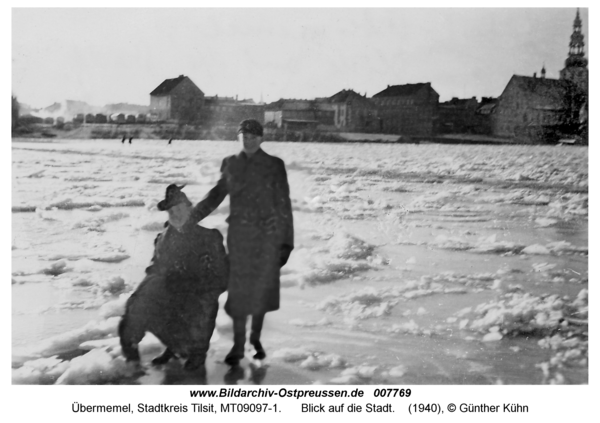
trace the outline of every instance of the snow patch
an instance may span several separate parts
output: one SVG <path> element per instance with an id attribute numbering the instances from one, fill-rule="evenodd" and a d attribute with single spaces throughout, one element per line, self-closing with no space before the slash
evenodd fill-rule
<path id="1" fill-rule="evenodd" d="M 302 360 L 306 360 L 313 353 L 303 348 L 284 348 L 278 350 L 274 352 L 272 356 L 277 359 L 281 359 L 286 362 L 296 362 Z"/>
<path id="2" fill-rule="evenodd" d="M 99 315 L 105 319 L 122 316 L 125 314 L 126 303 L 129 298 L 131 294 L 122 294 L 116 299 L 105 303 L 100 307 L 99 311 Z"/>
<path id="3" fill-rule="evenodd" d="M 373 256 L 375 246 L 349 234 L 341 232 L 335 234 L 328 242 L 326 247 L 316 248 L 311 251 L 310 261 L 309 265 L 312 269 L 302 275 L 302 284 L 314 285 L 331 282 L 342 278 L 349 277 L 358 272 L 367 270 L 378 265 L 377 262 L 383 264 L 384 260 Z"/>
<path id="4" fill-rule="evenodd" d="M 27 361 L 20 368 L 12 370 L 12 384 L 52 384 L 66 371 L 69 366 L 69 362 L 59 359 L 55 356 L 51 357 Z"/>
<path id="5" fill-rule="evenodd" d="M 72 225 L 72 229 L 86 229 L 89 231 L 103 232 L 104 230 L 103 224 L 116 221 L 129 217 L 129 214 L 120 212 L 116 212 L 101 216 L 96 217 L 77 222 Z"/>
<path id="6" fill-rule="evenodd" d="M 289 324 L 292 325 L 300 327 L 314 327 L 330 325 L 332 323 L 326 318 L 324 318 L 318 321 L 306 321 L 302 319 L 298 318 L 297 319 L 293 319 L 289 321 Z"/>
<path id="7" fill-rule="evenodd" d="M 330 297 L 319 304 L 316 309 L 336 314 L 341 314 L 352 320 L 360 320 L 387 315 L 398 302 L 393 299 L 397 296 L 395 292 L 388 290 L 378 290 L 374 288 L 368 287 L 361 290 L 352 292 L 346 295 L 335 297 Z"/>
<path id="8" fill-rule="evenodd" d="M 522 254 L 539 255 L 551 254 L 550 253 L 550 251 L 545 247 L 539 244 L 534 244 L 524 248 L 521 252 Z"/>
<path id="9" fill-rule="evenodd" d="M 68 369 L 57 379 L 56 384 L 76 385 L 91 384 L 104 384 L 117 381 L 126 377 L 130 377 L 137 373 L 139 369 L 135 364 L 126 362 L 120 355 L 116 356 L 110 353 L 108 348 L 94 349 L 82 356 L 74 358 L 70 361 Z"/>
<path id="10" fill-rule="evenodd" d="M 457 313 L 459 317 L 471 316 L 470 329 L 479 332 L 496 332 L 505 335 L 520 335 L 551 334 L 560 330 L 566 330 L 569 326 L 569 318 L 573 317 L 578 319 L 587 318 L 588 307 L 586 301 L 577 299 L 571 303 L 557 295 L 535 296 L 527 293 L 517 292 L 504 294 L 497 300 L 478 305 L 475 309 Z M 586 294 L 582 291 L 580 294 L 583 299 Z"/>
<path id="11" fill-rule="evenodd" d="M 346 369 L 341 373 L 340 377 L 332 379 L 329 383 L 338 384 L 364 384 L 369 382 L 374 376 L 378 366 L 371 366 L 363 365 L 361 366 L 357 366 Z"/>
<path id="12" fill-rule="evenodd" d="M 127 254 L 116 252 L 106 252 L 108 253 L 98 254 L 90 257 L 90 260 L 95 261 L 109 263 L 118 263 L 131 257 Z"/>
<path id="13" fill-rule="evenodd" d="M 77 349 L 82 342 L 114 336 L 117 334 L 117 328 L 121 317 L 112 317 L 101 321 L 92 321 L 80 328 L 59 334 L 45 340 L 29 350 L 22 351 L 20 355 L 35 357 L 48 357 Z"/>
<path id="14" fill-rule="evenodd" d="M 555 225 L 558 221 L 556 219 L 546 218 L 538 218 L 535 221 L 535 225 L 536 223 L 537 227 L 547 227 Z"/>
<path id="15" fill-rule="evenodd" d="M 345 367 L 346 364 L 344 359 L 340 356 L 336 354 L 331 354 L 313 353 L 300 363 L 300 367 L 315 371 L 324 368 L 336 368 Z"/>
<path id="16" fill-rule="evenodd" d="M 120 276 L 114 276 L 107 280 L 102 281 L 99 286 L 102 291 L 115 295 L 120 293 L 128 289 L 124 279 Z"/>

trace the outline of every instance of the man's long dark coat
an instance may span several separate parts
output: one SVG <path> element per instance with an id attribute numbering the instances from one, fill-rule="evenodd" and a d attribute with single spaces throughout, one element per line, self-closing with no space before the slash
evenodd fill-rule
<path id="1" fill-rule="evenodd" d="M 280 257 L 283 246 L 287 246 L 289 252 L 293 247 L 293 220 L 286 169 L 283 161 L 260 150 L 250 156 L 243 152 L 226 158 L 222 162 L 220 180 L 204 199 L 195 206 L 192 215 L 193 222 L 198 222 L 215 210 L 228 194 L 230 195 L 230 215 L 227 220 L 229 224 L 227 239 L 230 263 L 230 274 L 228 286 L 228 299 L 225 306 L 226 313 L 235 318 L 278 310 L 280 302 Z"/>

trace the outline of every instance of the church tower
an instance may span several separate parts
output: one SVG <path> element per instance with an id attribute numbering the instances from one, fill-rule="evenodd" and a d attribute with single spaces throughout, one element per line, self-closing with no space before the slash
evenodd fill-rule
<path id="1" fill-rule="evenodd" d="M 573 32 L 570 40 L 568 57 L 565 62 L 565 67 L 560 72 L 560 79 L 572 81 L 578 86 L 586 92 L 588 91 L 588 69 L 587 67 L 588 61 L 585 57 L 584 50 L 584 36 L 582 32 L 582 24 L 579 13 L 579 9 L 577 9 L 577 13 L 573 25 Z"/>

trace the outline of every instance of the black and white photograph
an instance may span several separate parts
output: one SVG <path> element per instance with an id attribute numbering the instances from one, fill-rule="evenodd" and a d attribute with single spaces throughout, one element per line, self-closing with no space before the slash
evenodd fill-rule
<path id="1" fill-rule="evenodd" d="M 590 383 L 588 346 L 589 32 L 587 7 L 396 8 L 174 7 L 11 8 L 11 377 L 11 385 L 182 385 L 313 386 L 586 385 Z"/>

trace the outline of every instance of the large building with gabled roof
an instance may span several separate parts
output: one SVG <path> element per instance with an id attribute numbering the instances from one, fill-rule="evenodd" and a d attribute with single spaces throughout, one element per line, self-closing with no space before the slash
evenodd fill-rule
<path id="1" fill-rule="evenodd" d="M 417 136 L 429 136 L 433 135 L 436 125 L 439 95 L 429 83 L 424 83 L 397 85 L 390 86 L 373 96 L 372 100 L 378 107 L 379 132 Z"/>
<path id="2" fill-rule="evenodd" d="M 164 121 L 175 121 L 185 123 L 195 122 L 199 120 L 201 111 L 204 104 L 204 94 L 194 83 L 188 76 L 180 75 L 176 78 L 166 79 L 150 93 L 150 114 L 153 120 Z"/>
<path id="3" fill-rule="evenodd" d="M 525 138 L 535 140 L 545 137 L 547 132 L 555 131 L 560 124 L 564 109 L 565 84 L 562 80 L 545 78 L 545 72 L 542 72 L 542 76 L 527 76 L 513 75 L 499 98 L 498 104 L 495 110 L 492 126 L 492 131 L 495 136 L 514 138 Z"/>

